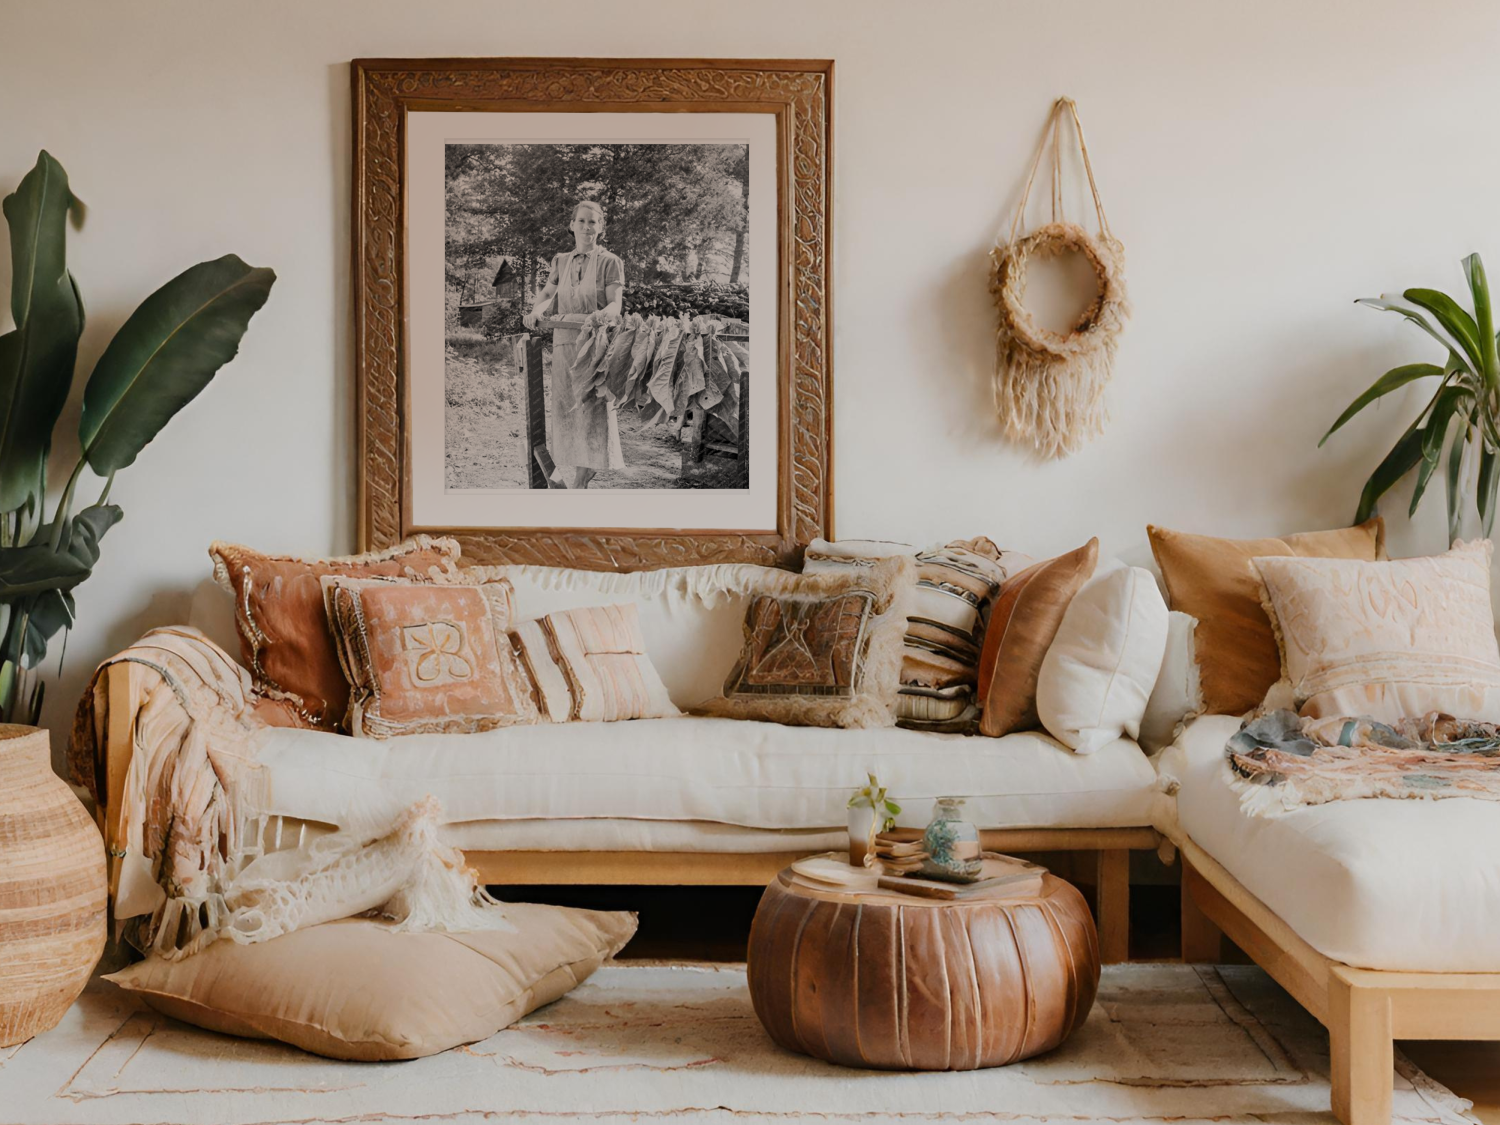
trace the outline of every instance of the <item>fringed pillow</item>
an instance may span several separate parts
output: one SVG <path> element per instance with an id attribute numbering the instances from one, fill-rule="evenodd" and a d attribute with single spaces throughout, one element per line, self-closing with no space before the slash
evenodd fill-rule
<path id="1" fill-rule="evenodd" d="M 243 661 L 250 670 L 258 693 L 284 704 L 284 718 L 294 724 L 336 731 L 346 715 L 349 691 L 329 630 L 320 580 L 326 576 L 363 577 L 383 576 L 427 580 L 435 573 L 452 573 L 460 550 L 457 541 L 421 535 L 381 552 L 323 559 L 266 554 L 247 547 L 215 541 L 209 548 L 217 583 L 232 596 Z"/>
<path id="2" fill-rule="evenodd" d="M 904 641 L 900 686 L 896 702 L 896 724 L 914 729 L 969 732 L 977 727 L 979 709 L 975 696 L 984 625 L 998 590 L 1007 577 L 1031 565 L 1034 560 L 1014 552 L 1002 551 L 988 538 L 979 537 L 921 551 L 907 545 L 870 541 L 814 541 L 804 552 L 804 573 L 824 573 L 871 565 L 878 558 L 910 553 L 917 560 L 917 579 Z"/>
<path id="3" fill-rule="evenodd" d="M 723 696 L 704 705 L 707 714 L 796 725 L 863 728 L 893 725 L 901 672 L 903 642 L 914 589 L 917 562 L 909 556 L 895 556 L 829 572 L 768 578 L 764 592 L 752 595 L 746 613 L 742 651 L 725 684 Z"/>
<path id="4" fill-rule="evenodd" d="M 680 715 L 645 651 L 637 607 L 631 603 L 558 612 L 518 625 L 511 638 L 532 680 L 543 716 L 553 722 L 582 721 L 617 721 L 644 718 L 674 717 Z"/>
<path id="5" fill-rule="evenodd" d="M 508 632 L 512 614 L 513 588 L 508 580 L 484 581 L 481 570 L 470 579 L 465 571 L 454 582 L 418 583 L 387 579 L 322 578 L 327 616 L 350 690 L 349 729 L 355 736 L 381 738 L 420 733 L 466 733 L 541 721 L 530 684 L 511 648 Z"/>

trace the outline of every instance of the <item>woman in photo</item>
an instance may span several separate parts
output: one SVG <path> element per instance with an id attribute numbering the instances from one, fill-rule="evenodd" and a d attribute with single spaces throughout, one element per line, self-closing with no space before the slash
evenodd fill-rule
<path id="1" fill-rule="evenodd" d="M 553 328 L 550 399 L 552 424 L 549 446 L 557 470 L 555 478 L 573 488 L 585 488 L 599 470 L 623 467 L 616 420 L 607 404 L 596 395 L 580 398 L 581 385 L 576 387 L 571 372 L 581 328 Z M 606 225 L 602 205 L 593 201 L 581 201 L 574 207 L 570 225 L 575 241 L 575 250 L 554 256 L 545 289 L 522 322 L 529 329 L 535 329 L 541 316 L 602 312 L 617 319 L 621 313 L 624 275 L 622 259 L 597 245 Z"/>

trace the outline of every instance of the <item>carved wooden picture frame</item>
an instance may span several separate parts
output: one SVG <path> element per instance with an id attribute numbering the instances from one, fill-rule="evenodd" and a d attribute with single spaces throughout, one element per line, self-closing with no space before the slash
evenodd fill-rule
<path id="1" fill-rule="evenodd" d="M 384 548 L 415 532 L 451 535 L 461 541 L 465 557 L 481 563 L 530 563 L 622 571 L 698 563 L 742 561 L 793 566 L 806 542 L 832 532 L 831 290 L 831 60 L 472 59 L 363 59 L 352 62 L 354 353 L 357 393 L 359 539 L 363 549 Z M 503 526 L 444 526 L 413 519 L 412 382 L 408 208 L 409 198 L 408 137 L 411 114 L 464 113 L 765 114 L 775 120 L 775 313 L 776 457 L 774 526 L 742 528 Z"/>

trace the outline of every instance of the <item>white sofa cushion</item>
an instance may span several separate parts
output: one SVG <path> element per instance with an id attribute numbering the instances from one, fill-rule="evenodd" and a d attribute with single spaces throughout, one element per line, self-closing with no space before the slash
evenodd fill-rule
<path id="1" fill-rule="evenodd" d="M 1149 825 L 1154 803 L 1156 773 L 1137 745 L 1122 739 L 1087 757 L 1074 754 L 1043 733 L 1022 733 L 995 740 L 889 728 L 855 732 L 726 719 L 687 717 L 600 724 L 575 723 L 508 728 L 477 734 L 416 735 L 381 743 L 307 730 L 267 729 L 254 733 L 241 760 L 216 750 L 219 767 L 245 771 L 234 782 L 253 811 L 362 829 L 381 825 L 429 793 L 441 800 L 447 822 L 540 818 L 629 818 L 713 822 L 759 828 L 835 828 L 846 823 L 846 799 L 872 770 L 904 805 L 903 824 L 925 825 L 936 796 L 966 795 L 971 818 L 982 827 L 1108 827 Z"/>
<path id="2" fill-rule="evenodd" d="M 1249 816 L 1240 810 L 1239 795 L 1229 784 L 1224 745 L 1240 726 L 1239 718 L 1206 715 L 1191 722 L 1176 743 L 1157 762 L 1163 778 L 1176 781 L 1175 811 L 1169 803 L 1159 826 L 1170 836 L 1190 838 L 1321 954 L 1356 967 L 1396 971 L 1500 972 L 1500 821 L 1500 805 L 1464 797 L 1435 800 L 1359 799 L 1303 808 L 1275 817 Z"/>
<path id="3" fill-rule="evenodd" d="M 1145 709 L 1163 662 L 1168 632 L 1168 610 L 1151 575 L 1141 568 L 1115 566 L 1096 574 L 1075 595 L 1042 662 L 1037 680 L 1036 705 L 1041 724 L 1056 738 L 1079 753 L 1090 753 L 1122 737 L 1137 739 Z"/>

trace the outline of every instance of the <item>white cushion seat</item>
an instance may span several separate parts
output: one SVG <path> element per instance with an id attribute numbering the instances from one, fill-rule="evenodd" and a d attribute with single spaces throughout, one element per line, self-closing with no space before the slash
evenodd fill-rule
<path id="1" fill-rule="evenodd" d="M 1157 761 L 1161 775 L 1178 783 L 1175 799 L 1165 801 L 1160 826 L 1168 836 L 1191 839 L 1314 948 L 1331 959 L 1360 968 L 1428 972 L 1497 972 L 1500 966 L 1500 803 L 1468 798 L 1420 799 L 1358 799 L 1302 808 L 1271 818 L 1242 813 L 1224 758 L 1225 743 L 1240 727 L 1237 717 L 1207 716 L 1195 720 Z"/>
<path id="2" fill-rule="evenodd" d="M 936 796 L 966 796 L 970 818 L 981 827 L 1126 827 L 1151 825 L 1157 782 L 1153 767 L 1135 742 L 1116 740 L 1092 755 L 1077 755 L 1040 731 L 996 739 L 894 729 L 850 731 L 714 718 L 685 717 L 608 723 L 573 723 L 504 728 L 476 734 L 413 735 L 384 742 L 282 727 L 255 732 L 241 758 L 216 750 L 219 766 L 237 769 L 236 789 L 254 812 L 357 829 L 376 828 L 428 794 L 440 799 L 448 823 L 591 818 L 710 823 L 773 830 L 843 828 L 848 796 L 873 770 L 905 807 L 902 824 L 925 825 Z M 765 851 L 786 848 L 782 835 L 768 831 Z M 467 846 L 482 846 L 471 832 Z"/>

